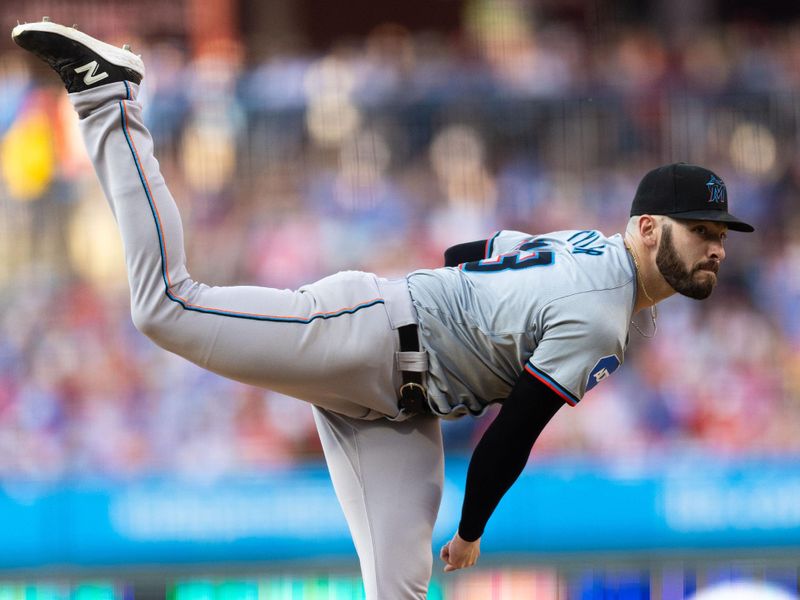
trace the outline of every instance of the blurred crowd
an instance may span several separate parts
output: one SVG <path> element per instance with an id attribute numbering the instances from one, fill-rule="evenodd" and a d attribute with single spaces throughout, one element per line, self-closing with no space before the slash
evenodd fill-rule
<path id="1" fill-rule="evenodd" d="M 757 225 L 755 235 L 731 234 L 718 289 L 705 303 L 675 297 L 659 305 L 658 334 L 645 340 L 633 329 L 624 366 L 573 409 L 562 409 L 534 449 L 534 456 L 655 457 L 691 452 L 727 456 L 792 454 L 800 445 L 800 243 L 797 195 L 800 183 L 800 25 L 717 24 L 670 39 L 644 26 L 623 26 L 600 35 L 556 23 L 539 23 L 511 2 L 492 11 L 472 9 L 458 37 L 412 32 L 388 23 L 361 40 L 345 41 L 323 53 L 277 51 L 256 62 L 235 42 L 197 57 L 176 40 L 142 38 L 133 42 L 149 69 L 140 92 L 162 170 L 183 214 L 189 268 L 194 279 L 210 284 L 296 287 L 342 269 L 362 269 L 390 277 L 440 265 L 444 248 L 507 228 L 531 232 L 597 228 L 608 234 L 622 231 L 640 175 L 659 164 L 681 160 L 708 165 L 726 180 L 733 213 Z M 119 236 L 82 147 L 75 117 L 56 79 L 17 50 L 0 56 L 0 477 L 48 479 L 88 475 L 131 477 L 163 473 L 205 477 L 290 465 L 321 454 L 309 408 L 296 400 L 219 378 L 157 348 L 132 327 Z M 466 418 L 444 424 L 448 452 L 468 453 L 491 419 Z M 647 332 L 652 324 L 640 314 L 639 326 Z"/>

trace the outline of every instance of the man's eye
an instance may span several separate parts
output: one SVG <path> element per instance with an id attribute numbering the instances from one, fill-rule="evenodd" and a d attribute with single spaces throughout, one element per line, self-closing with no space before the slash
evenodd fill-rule
<path id="1" fill-rule="evenodd" d="M 699 234 L 703 236 L 706 232 L 706 228 L 702 226 L 697 226 L 699 227 L 695 227 L 694 231 Z"/>

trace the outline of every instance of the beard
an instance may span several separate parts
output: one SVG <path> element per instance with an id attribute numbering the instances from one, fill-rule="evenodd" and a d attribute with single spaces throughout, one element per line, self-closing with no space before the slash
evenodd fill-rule
<path id="1" fill-rule="evenodd" d="M 656 264 L 661 274 L 667 282 L 676 292 L 691 298 L 701 300 L 707 298 L 712 292 L 716 282 L 716 278 L 706 276 L 698 279 L 694 276 L 702 270 L 707 270 L 716 273 L 719 265 L 714 261 L 700 263 L 690 270 L 684 266 L 673 243 L 671 232 L 671 225 L 667 224 L 663 227 L 663 232 L 656 257 Z"/>

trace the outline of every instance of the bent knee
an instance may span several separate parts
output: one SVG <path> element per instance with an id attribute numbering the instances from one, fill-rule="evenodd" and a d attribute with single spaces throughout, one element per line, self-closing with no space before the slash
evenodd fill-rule
<path id="1" fill-rule="evenodd" d="M 131 309 L 131 315 L 133 323 L 137 330 L 157 344 L 162 347 L 168 344 L 170 337 L 169 327 L 170 320 L 168 307 L 164 307 L 162 302 L 158 302 L 151 305 L 139 304 L 133 305 Z"/>
<path id="2" fill-rule="evenodd" d="M 133 303 L 131 310 L 132 321 L 137 330 L 143 334 L 159 347 L 167 351 L 178 355 L 190 361 L 205 367 L 214 338 L 214 327 L 211 319 L 203 319 L 201 323 L 190 315 L 198 314 L 189 311 L 181 304 L 174 302 L 165 295 L 160 298 L 149 297 L 146 301 Z"/>

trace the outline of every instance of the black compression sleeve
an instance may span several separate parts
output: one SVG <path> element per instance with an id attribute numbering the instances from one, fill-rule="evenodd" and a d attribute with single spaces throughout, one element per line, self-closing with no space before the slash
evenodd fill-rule
<path id="1" fill-rule="evenodd" d="M 477 261 L 486 258 L 485 254 L 486 250 L 486 245 L 487 239 L 459 244 L 448 248 L 445 252 L 445 267 L 454 267 L 463 263 Z"/>
<path id="2" fill-rule="evenodd" d="M 500 500 L 519 476 L 526 464 L 534 443 L 543 429 L 564 403 L 562 399 L 546 386 L 524 370 L 518 381 L 493 422 L 486 431 L 473 453 L 468 470 L 461 520 L 458 531 L 461 538 L 467 541 L 474 541 L 481 537 L 487 522 Z"/>

